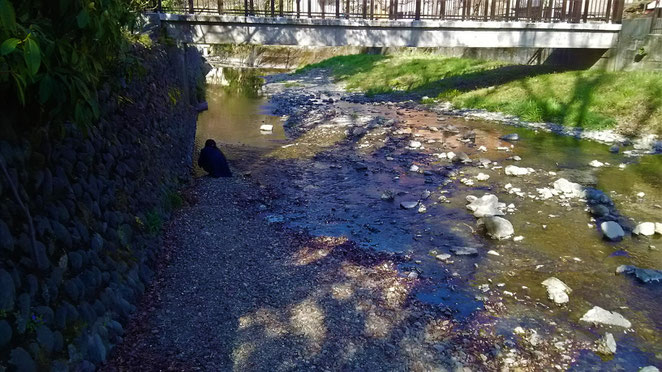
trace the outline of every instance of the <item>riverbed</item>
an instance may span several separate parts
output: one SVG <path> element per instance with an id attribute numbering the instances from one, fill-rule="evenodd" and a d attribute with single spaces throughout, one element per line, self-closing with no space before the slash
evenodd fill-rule
<path id="1" fill-rule="evenodd" d="M 429 105 L 380 97 L 379 101 L 356 99 L 320 69 L 296 74 L 245 69 L 232 77 L 249 82 L 208 86 L 209 110 L 199 117 L 197 144 L 214 137 L 238 173 L 276 192 L 278 197 L 261 206 L 262 217 L 270 223 L 316 236 L 348 238 L 367 251 L 387 252 L 403 257 L 398 266 L 399 275 L 417 280 L 409 301 L 439 309 L 454 317 L 469 330 L 494 329 L 506 348 L 497 357 L 499 366 L 514 369 L 538 369 L 541 365 L 521 356 L 538 352 L 559 357 L 548 368 L 586 370 L 636 370 L 647 365 L 662 365 L 662 282 L 642 283 L 632 276 L 615 274 L 620 264 L 662 270 L 662 235 L 642 236 L 629 233 L 628 228 L 642 222 L 662 222 L 662 155 L 627 156 L 627 145 L 614 154 L 609 145 L 442 112 Z M 586 198 L 544 194 L 560 178 L 600 191 L 607 195 L 627 232 L 620 242 L 605 241 L 595 215 L 589 210 Z M 468 196 L 481 197 L 486 194 L 494 194 L 503 205 L 503 217 L 512 223 L 514 234 L 505 240 L 490 239 L 466 205 Z M 631 327 L 592 325 L 579 319 L 594 306 L 617 312 L 631 322 Z M 567 304 L 558 305 L 551 301 L 542 282 L 553 276 L 563 281 L 571 290 Z M 614 335 L 618 350 L 612 355 L 597 355 L 595 343 L 608 332 Z M 508 165 L 528 170 L 521 176 L 505 175 Z M 459 255 L 457 248 L 474 248 L 470 255 Z M 501 136 L 518 134 L 519 140 L 502 140 Z M 265 75 L 264 84 L 255 84 L 255 77 Z M 260 130 L 263 125 L 273 126 L 269 131 Z"/>

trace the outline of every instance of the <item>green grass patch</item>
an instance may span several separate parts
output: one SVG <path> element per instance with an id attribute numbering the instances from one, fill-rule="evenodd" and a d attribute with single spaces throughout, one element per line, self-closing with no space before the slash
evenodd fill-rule
<path id="1" fill-rule="evenodd" d="M 364 54 L 334 57 L 305 67 L 299 71 L 315 68 L 328 68 L 336 79 L 345 83 L 348 90 L 364 92 L 369 95 L 384 93 L 417 93 L 421 98 L 427 96 L 452 102 L 455 106 L 465 108 L 476 108 L 516 115 L 527 121 L 546 121 L 589 129 L 615 128 L 626 134 L 637 134 L 643 131 L 662 133 L 662 72 L 607 72 L 595 70 L 569 71 L 560 72 L 549 66 L 513 65 L 501 62 L 445 57 L 416 52 L 404 54 L 388 55 L 376 55 Z M 425 99 L 423 103 L 430 103 L 432 99 Z"/>

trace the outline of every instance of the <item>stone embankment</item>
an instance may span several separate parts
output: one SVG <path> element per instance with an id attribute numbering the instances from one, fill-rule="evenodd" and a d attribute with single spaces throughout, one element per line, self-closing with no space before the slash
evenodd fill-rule
<path id="1" fill-rule="evenodd" d="M 123 327 L 152 276 L 153 264 L 161 246 L 159 229 L 179 202 L 176 189 L 189 178 L 196 121 L 196 86 L 190 83 L 197 81 L 201 67 L 200 58 L 194 49 L 163 48 L 156 45 L 150 49 L 136 49 L 133 53 L 141 61 L 143 74 L 130 80 L 123 71 L 98 91 L 102 110 L 101 119 L 85 132 L 69 127 L 63 137 L 46 137 L 39 131 L 5 125 L 5 133 L 12 133 L 0 139 L 0 149 L 3 172 L 0 176 L 0 363 L 0 370 L 71 370 L 90 371 L 105 360 L 112 347 L 122 341 Z"/>

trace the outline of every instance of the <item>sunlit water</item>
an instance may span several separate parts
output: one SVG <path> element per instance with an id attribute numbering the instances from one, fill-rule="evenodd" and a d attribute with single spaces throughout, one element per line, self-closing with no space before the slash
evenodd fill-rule
<path id="1" fill-rule="evenodd" d="M 662 155 L 633 158 L 608 152 L 608 146 L 551 134 L 486 122 L 449 118 L 445 122 L 476 131 L 476 147 L 468 147 L 458 142 L 454 152 L 464 151 L 473 158 L 485 157 L 504 165 L 513 164 L 538 170 L 536 177 L 508 177 L 499 171 L 462 167 L 460 178 L 483 172 L 490 174 L 489 181 L 466 186 L 456 182 L 443 187 L 444 177 L 437 174 L 426 176 L 406 172 L 411 163 L 416 163 L 429 170 L 449 165 L 394 147 L 379 147 L 380 133 L 373 133 L 372 145 L 365 148 L 349 141 L 338 131 L 317 130 L 297 138 L 287 139 L 279 117 L 269 115 L 268 100 L 259 94 L 259 89 L 247 93 L 235 87 L 210 86 L 207 95 L 210 109 L 199 117 L 197 143 L 213 137 L 226 150 L 231 163 L 285 194 L 265 211 L 265 217 L 284 221 L 290 228 L 305 229 L 316 235 L 348 236 L 364 248 L 411 254 L 411 263 L 402 266 L 403 271 L 420 270 L 429 280 L 423 282 L 416 296 L 421 301 L 450 308 L 458 317 L 465 317 L 481 307 L 476 286 L 487 283 L 494 290 L 489 296 L 504 302 L 509 310 L 495 322 L 507 333 L 517 326 L 538 326 L 541 332 L 553 321 L 557 327 L 591 342 L 604 334 L 606 329 L 579 324 L 579 318 L 594 305 L 621 313 L 633 323 L 634 332 L 625 334 L 619 329 L 612 329 L 620 350 L 613 359 L 603 360 L 592 352 L 583 353 L 575 368 L 579 370 L 635 370 L 643 365 L 662 364 L 662 284 L 640 284 L 634 278 L 615 274 L 617 265 L 631 264 L 646 268 L 662 269 L 662 240 L 659 236 L 627 238 L 619 243 L 606 243 L 580 202 L 567 209 L 553 200 L 541 201 L 522 199 L 506 192 L 506 183 L 529 190 L 545 186 L 562 177 L 601 189 L 610 196 L 621 213 L 637 222 L 662 222 Z M 507 216 L 524 240 L 520 242 L 487 240 L 475 232 L 475 220 L 465 208 L 467 194 L 480 196 L 487 192 L 496 194 L 502 202 L 516 204 L 517 211 Z M 539 283 L 551 276 L 558 277 L 573 289 L 569 306 L 557 307 L 547 300 L 546 290 Z M 440 265 L 432 253 L 448 253 L 450 246 L 481 246 L 481 254 L 476 257 L 455 257 L 453 265 Z M 425 189 L 433 192 L 424 214 L 398 208 L 399 201 L 417 199 Z M 436 115 L 409 111 L 405 117 L 414 129 L 437 123 Z M 521 138 L 510 152 L 496 151 L 500 135 L 517 132 Z M 263 160 L 248 165 L 241 147 L 255 152 Z M 367 112 L 360 105 L 343 102 L 336 104 L 347 112 Z M 393 202 L 383 202 L 379 196 L 385 189 L 400 192 Z M 393 109 L 381 106 L 370 113 L 396 118 Z M 593 159 L 613 165 L 597 169 L 587 165 Z M 275 126 L 272 132 L 260 132 L 259 127 L 266 123 Z M 451 203 L 435 203 L 442 191 Z M 518 154 L 523 160 L 514 164 L 505 158 Z M 475 149 L 482 144 L 491 150 L 481 154 Z M 430 144 L 425 152 L 443 151 Z M 448 134 L 427 133 L 433 137 L 453 137 Z M 484 254 L 489 250 L 499 251 L 500 256 Z M 499 294 L 504 291 L 514 293 L 513 297 Z M 395 161 L 384 161 L 386 156 L 396 157 Z M 448 290 L 447 284 L 455 285 L 455 290 Z M 251 74 L 266 73 L 252 69 Z M 356 167 L 357 162 L 368 168 Z"/>

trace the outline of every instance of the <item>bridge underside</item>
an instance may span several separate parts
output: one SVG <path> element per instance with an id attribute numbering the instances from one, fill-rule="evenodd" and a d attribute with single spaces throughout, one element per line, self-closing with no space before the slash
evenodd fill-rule
<path id="1" fill-rule="evenodd" d="M 240 44 L 318 46 L 404 47 L 457 47 L 480 48 L 573 48 L 608 49 L 616 45 L 621 24 L 591 23 L 543 23 L 456 21 L 366 20 L 318 19 L 297 19 L 227 16 L 161 14 L 153 14 L 160 19 L 161 25 L 166 28 L 169 36 L 187 43 L 202 44 Z"/>

